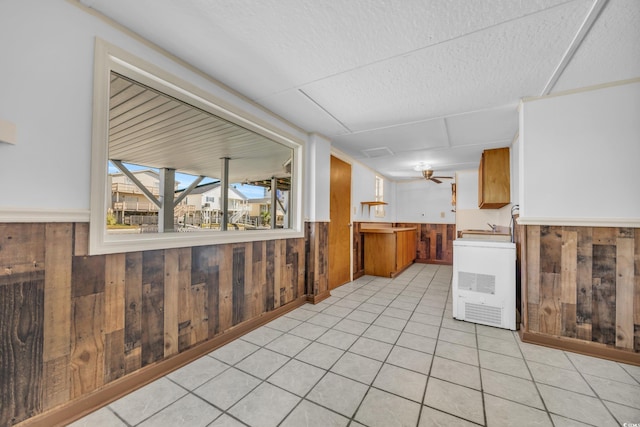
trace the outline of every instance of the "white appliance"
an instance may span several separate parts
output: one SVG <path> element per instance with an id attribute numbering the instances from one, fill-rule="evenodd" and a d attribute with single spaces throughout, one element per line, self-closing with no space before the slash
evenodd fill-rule
<path id="1" fill-rule="evenodd" d="M 469 238 L 460 238 L 453 241 L 453 277 L 452 281 L 453 301 L 453 317 L 460 320 L 514 330 L 516 329 L 516 265 L 515 244 L 511 242 L 480 240 Z"/>

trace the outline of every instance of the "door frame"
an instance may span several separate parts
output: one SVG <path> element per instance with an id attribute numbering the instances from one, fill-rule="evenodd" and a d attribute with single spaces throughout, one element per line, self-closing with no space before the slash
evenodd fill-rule
<path id="1" fill-rule="evenodd" d="M 330 151 L 330 157 L 332 156 L 350 165 L 351 169 L 351 181 L 349 187 L 351 205 L 349 209 L 349 255 L 349 282 L 353 281 L 353 221 L 354 215 L 353 194 L 353 160 L 345 154 L 332 147 Z M 331 162 L 329 158 L 329 166 Z"/>

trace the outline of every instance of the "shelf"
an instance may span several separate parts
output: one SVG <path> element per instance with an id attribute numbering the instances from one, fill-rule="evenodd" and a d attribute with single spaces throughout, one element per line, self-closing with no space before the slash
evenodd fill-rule
<path id="1" fill-rule="evenodd" d="M 361 214 L 363 213 L 364 207 L 365 206 L 369 207 L 368 208 L 368 214 L 370 214 L 370 207 L 373 206 L 385 205 L 389 204 L 387 202 L 379 201 L 363 201 L 365 202 L 360 202 L 361 204 Z"/>

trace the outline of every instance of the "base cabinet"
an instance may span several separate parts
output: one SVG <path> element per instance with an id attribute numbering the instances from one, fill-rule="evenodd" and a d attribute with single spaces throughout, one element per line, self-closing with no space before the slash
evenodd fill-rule
<path id="1" fill-rule="evenodd" d="M 363 230 L 364 238 L 364 266 L 365 274 L 388 277 L 395 277 L 401 272 L 414 262 L 416 255 L 416 228 L 386 228 L 382 229 L 371 229 Z"/>

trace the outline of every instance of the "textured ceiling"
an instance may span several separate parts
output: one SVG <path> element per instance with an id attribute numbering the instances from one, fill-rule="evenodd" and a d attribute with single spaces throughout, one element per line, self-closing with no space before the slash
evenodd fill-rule
<path id="1" fill-rule="evenodd" d="M 233 0 L 80 0 L 90 6 L 307 131 L 324 134 L 339 149 L 393 179 L 408 179 L 420 176 L 412 168 L 419 162 L 427 162 L 440 172 L 477 167 L 482 149 L 509 145 L 518 130 L 517 105 L 521 97 L 542 95 L 550 79 L 558 78 L 552 92 L 640 76 L 640 0 L 497 0 L 485 1 L 449 0 L 432 1 L 416 0 Z M 377 149 L 384 157 L 369 157 L 366 150 Z M 594 23 L 581 31 L 584 22 Z"/>

